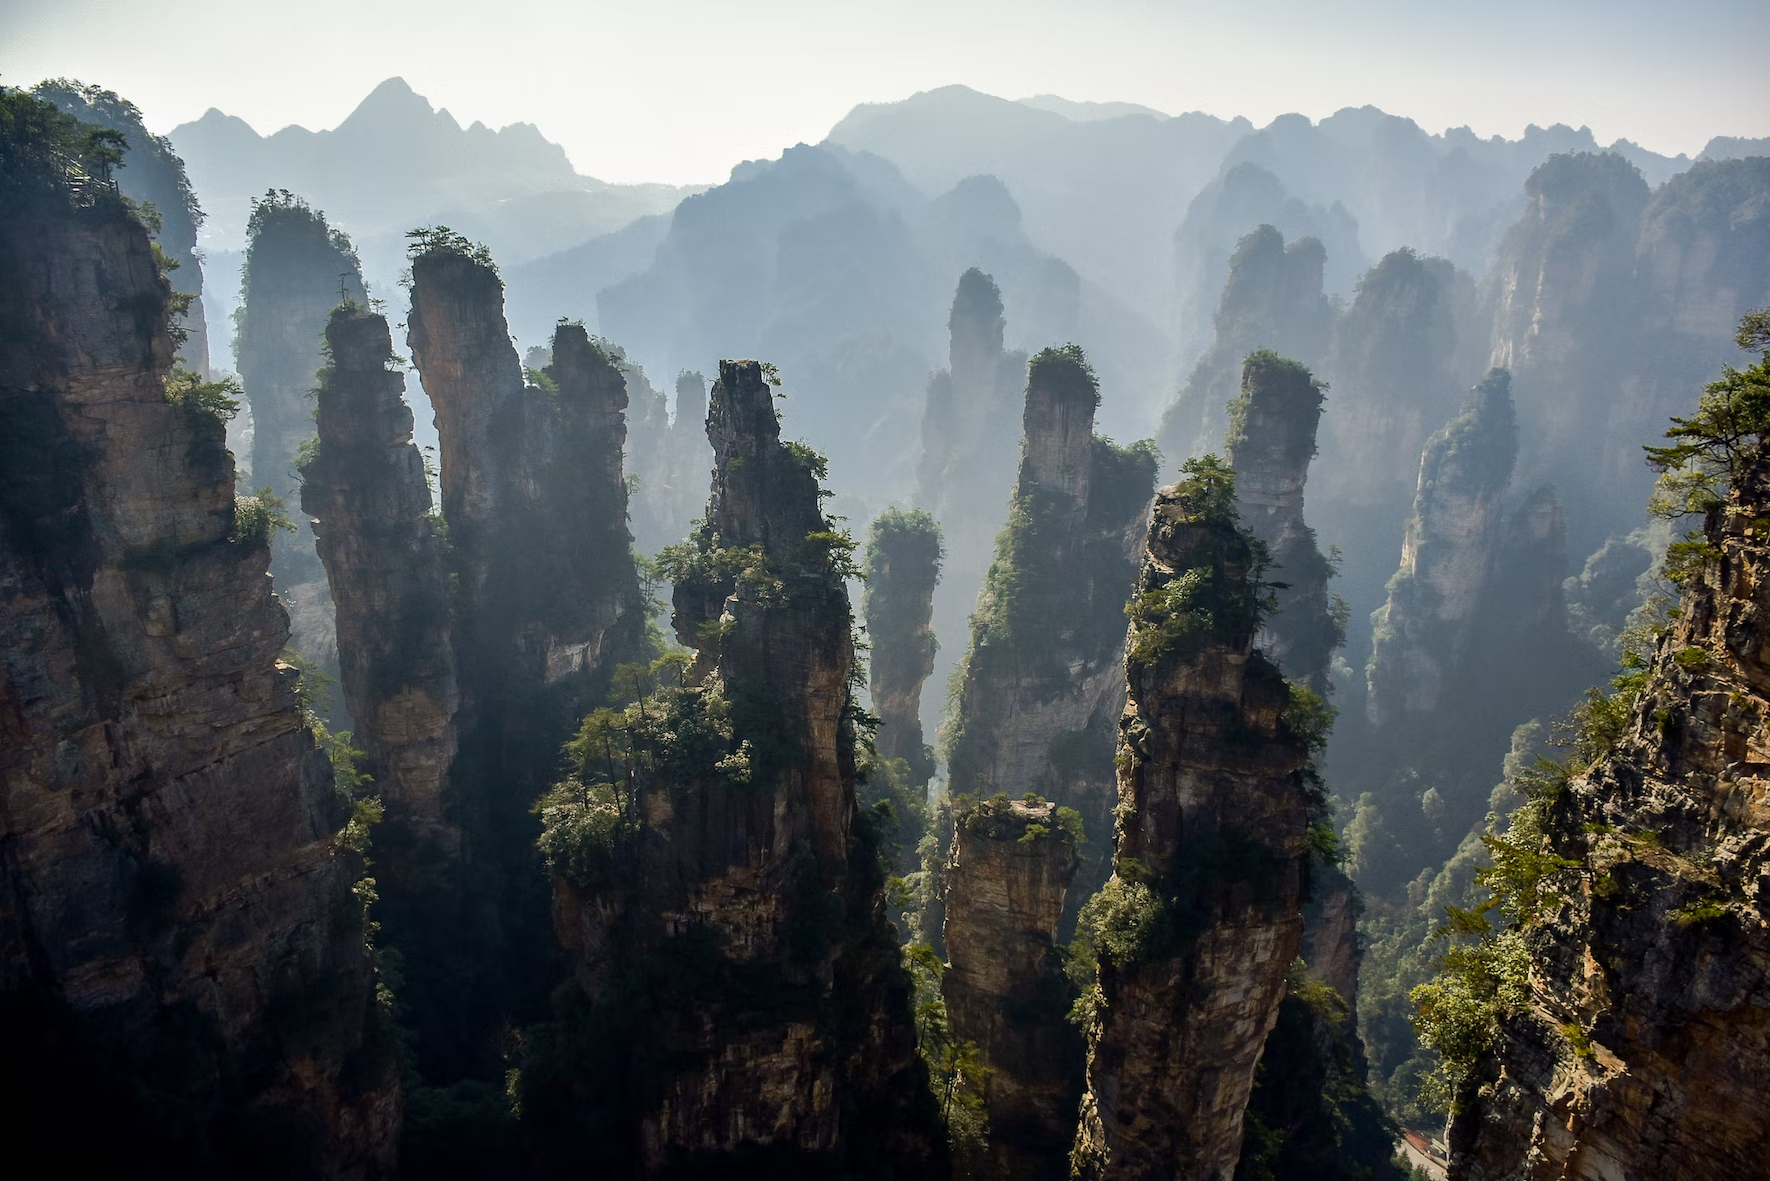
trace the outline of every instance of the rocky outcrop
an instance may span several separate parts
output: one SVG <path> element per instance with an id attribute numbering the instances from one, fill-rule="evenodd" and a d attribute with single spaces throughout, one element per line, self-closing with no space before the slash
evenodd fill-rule
<path id="1" fill-rule="evenodd" d="M 1055 803 L 1001 799 L 972 804 L 957 815 L 945 897 L 945 940 L 952 957 L 941 982 L 953 1039 L 976 1044 L 982 1065 L 991 1072 L 981 1085 L 989 1119 L 990 1175 L 1015 1181 L 1066 1178 L 1078 1103 L 1082 1095 L 1084 1044 L 1079 1030 L 1067 1020 L 1075 992 L 1055 948 L 1066 893 L 1078 866 L 1076 841 Z"/>
<path id="2" fill-rule="evenodd" d="M 920 716 L 922 685 L 933 670 L 937 644 L 931 625 L 933 600 L 943 555 L 939 526 L 927 512 L 889 510 L 871 523 L 866 550 L 866 585 L 862 606 L 871 650 L 869 685 L 873 709 L 880 720 L 876 741 L 878 752 L 887 759 L 902 759 L 908 766 L 912 783 L 925 785 L 935 772 L 933 751 L 924 741 Z"/>
<path id="3" fill-rule="evenodd" d="M 1305 924 L 1301 955 L 1311 978 L 1329 987 L 1345 1001 L 1355 1017 L 1358 976 L 1362 955 L 1357 924 L 1363 912 L 1363 904 L 1356 887 L 1348 876 L 1335 867 L 1313 866 L 1310 895 L 1304 912 Z"/>
<path id="4" fill-rule="evenodd" d="M 1084 860 L 1070 914 L 1106 877 L 1104 846 L 1116 799 L 1112 769 L 1114 724 L 1123 704 L 1124 605 L 1134 581 L 1156 460 L 1147 443 L 1122 449 L 1091 432 L 1099 392 L 1079 348 L 1045 349 L 1028 367 L 1021 470 L 1010 514 L 972 620 L 971 644 L 961 663 L 958 697 L 945 734 L 951 792 L 985 798 L 1003 792 L 1016 799 L 1032 792 L 1079 810 L 1096 853 Z"/>
<path id="5" fill-rule="evenodd" d="M 988 568 L 991 546 L 1006 517 L 1006 495 L 1016 475 L 1017 443 L 1013 428 L 1024 388 L 1025 354 L 1003 350 L 1005 327 L 1000 291 L 991 277 L 973 267 L 959 278 L 949 318 L 949 367 L 930 377 L 921 427 L 922 441 L 918 466 L 916 503 L 936 517 L 950 554 L 934 599 L 935 634 L 951 638 L 968 634 L 968 620 Z M 943 669 L 952 666 L 949 659 L 937 662 Z"/>
<path id="6" fill-rule="evenodd" d="M 1431 437 L 1422 456 L 1413 515 L 1409 523 L 1398 572 L 1390 581 L 1387 604 L 1373 618 L 1373 651 L 1368 667 L 1367 714 L 1377 728 L 1398 725 L 1405 717 L 1435 714 L 1468 652 L 1483 590 L 1489 582 L 1504 529 L 1504 496 L 1516 457 L 1517 427 L 1508 374 L 1497 369 L 1472 391 L 1461 413 Z"/>
<path id="7" fill-rule="evenodd" d="M 1306 739 L 1291 727 L 1289 687 L 1275 666 L 1253 647 L 1260 616 L 1257 559 L 1249 536 L 1235 522 L 1233 476 L 1209 458 L 1188 464 L 1188 479 L 1158 493 L 1133 608 L 1127 661 L 1128 701 L 1119 731 L 1119 819 L 1113 876 L 1089 909 L 1100 966 L 1097 990 L 1083 1000 L 1092 1011 L 1088 1081 L 1075 1153 L 1076 1174 L 1090 1178 L 1229 1178 L 1241 1152 L 1243 1118 L 1258 1061 L 1284 995 L 1286 974 L 1301 947 L 1310 813 Z"/>
<path id="8" fill-rule="evenodd" d="M 771 388 L 757 362 L 723 362 L 706 424 L 717 463 L 703 530 L 667 558 L 674 580 L 674 625 L 681 640 L 699 647 L 692 669 L 634 706 L 635 775 L 605 780 L 633 819 L 595 837 L 597 763 L 586 761 L 575 786 L 548 798 L 546 846 L 555 872 L 555 916 L 560 939 L 575 953 L 580 994 L 591 1018 L 619 1023 L 569 1060 L 579 1077 L 614 1079 L 617 1133 L 600 1149 L 645 1176 L 721 1176 L 764 1164 L 792 1176 L 932 1176 L 939 1167 L 932 1096 L 915 1051 L 907 982 L 884 906 L 879 838 L 856 811 L 852 623 L 843 576 L 841 539 L 819 507 L 820 458 L 782 442 Z"/>
<path id="9" fill-rule="evenodd" d="M 1317 546 L 1315 532 L 1304 521 L 1304 492 L 1321 416 L 1324 388 L 1304 366 L 1263 349 L 1250 355 L 1243 364 L 1240 393 L 1230 405 L 1225 460 L 1235 470 L 1239 513 L 1247 531 L 1266 546 L 1275 577 L 1275 611 L 1260 640 L 1260 648 L 1292 679 L 1323 695 L 1328 691 L 1328 670 L 1332 655 L 1344 637 L 1326 589 L 1334 570 Z"/>
<path id="10" fill-rule="evenodd" d="M 626 386 L 617 363 L 575 323 L 557 326 L 549 364 L 527 386 L 504 323 L 501 284 L 488 256 L 453 236 L 436 231 L 421 237 L 414 253 L 409 345 L 437 413 L 448 568 L 454 588 L 453 657 L 461 702 L 454 719 L 453 823 L 463 833 L 463 907 L 458 926 L 439 937 L 438 994 L 432 1000 L 438 1016 L 419 1024 L 419 1066 L 432 1081 L 502 1073 L 501 1030 L 511 1022 L 544 1017 L 557 972 L 545 880 L 533 843 L 540 829 L 530 809 L 558 774 L 561 746 L 605 693 L 616 665 L 640 655 L 645 613 L 626 525 L 627 491 L 622 472 Z M 410 666 L 384 672 L 395 686 L 419 671 Z M 439 626 L 421 614 L 401 621 L 406 628 Z M 404 519 L 414 538 L 422 521 Z"/>
<path id="11" fill-rule="evenodd" d="M 400 1094 L 366 943 L 365 900 L 353 891 L 363 862 L 338 835 L 352 815 L 298 703 L 295 670 L 278 662 L 290 626 L 266 576 L 268 519 L 257 500 L 237 501 L 218 390 L 166 387 L 175 349 L 167 328 L 171 295 L 142 226 L 103 179 L 44 149 L 16 153 L 0 189 L 0 544 L 0 1044 L 0 1070 L 19 1152 L 88 1175 L 247 1175 L 274 1159 L 291 1175 L 364 1178 L 390 1173 Z"/>
<path id="12" fill-rule="evenodd" d="M 159 218 L 158 227 L 149 229 L 173 270 L 168 277 L 174 292 L 190 301 L 171 323 L 177 361 L 207 380 L 211 359 L 202 294 L 204 277 L 197 249 L 197 232 L 205 219 L 186 174 L 185 167 L 168 138 L 147 131 L 139 107 L 111 91 L 64 78 L 40 83 L 32 93 L 87 124 L 122 133 L 128 145 L 116 179 L 119 191 L 140 205 L 151 203 Z"/>
<path id="13" fill-rule="evenodd" d="M 348 299 L 361 303 L 366 298 L 357 258 L 348 237 L 328 225 L 324 215 L 287 191 L 269 193 L 254 203 L 243 275 L 236 348 L 240 379 L 250 405 L 253 427 L 251 466 L 254 487 L 267 487 L 291 506 L 299 501 L 298 454 L 314 433 L 311 417 L 315 375 L 324 363 L 322 343 L 331 309 Z M 272 569 L 279 597 L 288 605 L 293 621 L 293 647 L 332 678 L 338 671 L 334 612 L 309 528 L 301 527 L 294 534 L 279 534 L 273 544 Z M 336 702 L 323 703 L 335 729 L 349 721 Z"/>
<path id="14" fill-rule="evenodd" d="M 1761 449 L 1736 471 L 1730 499 L 1707 519 L 1706 540 L 1714 554 L 1685 586 L 1680 612 L 1659 642 L 1640 693 L 1624 705 L 1619 739 L 1586 770 L 1543 801 L 1541 852 L 1567 857 L 1570 867 L 1546 879 L 1543 914 L 1521 932 L 1529 963 L 1519 1009 L 1502 1019 L 1493 1049 L 1470 1075 L 1449 1130 L 1453 1179 L 1625 1176 L 1647 1180 L 1739 1177 L 1761 1173 L 1770 1145 L 1760 1107 L 1770 1088 L 1770 1022 L 1761 995 L 1770 964 L 1763 891 L 1770 869 L 1770 811 L 1766 806 L 1769 680 L 1760 622 L 1767 607 L 1763 519 L 1770 501 L 1770 466 Z"/>
<path id="15" fill-rule="evenodd" d="M 430 1042 L 440 1026 L 452 1025 L 460 996 L 450 982 L 465 979 L 444 950 L 455 945 L 463 932 L 462 811 L 454 774 L 462 693 L 457 673 L 446 563 L 446 535 L 432 508 L 422 457 L 412 441 L 413 416 L 403 397 L 405 377 L 391 366 L 391 337 L 384 317 L 352 303 L 334 310 L 325 336 L 330 365 L 320 373 L 317 412 L 318 446 L 302 468 L 302 509 L 314 519 L 316 542 L 336 611 L 342 692 L 355 726 L 353 739 L 386 813 L 374 837 L 382 942 L 401 956 L 407 985 L 400 996 L 409 1024 Z"/>
<path id="16" fill-rule="evenodd" d="M 1226 406 L 1236 396 L 1242 360 L 1250 353 L 1266 348 L 1313 366 L 1325 358 L 1334 321 L 1333 310 L 1323 291 L 1324 246 L 1314 238 L 1300 238 L 1287 245 L 1282 234 L 1270 225 L 1262 225 L 1239 241 L 1229 261 L 1228 277 L 1214 318 L 1215 338 L 1209 350 L 1200 358 L 1175 401 L 1164 412 L 1157 440 L 1162 453 L 1174 460 L 1220 449 L 1227 427 Z"/>

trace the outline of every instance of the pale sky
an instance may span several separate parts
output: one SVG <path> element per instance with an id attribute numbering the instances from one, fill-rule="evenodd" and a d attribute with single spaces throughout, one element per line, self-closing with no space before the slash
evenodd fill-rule
<path id="1" fill-rule="evenodd" d="M 953 82 L 1010 98 L 1042 93 L 1267 120 L 1291 110 L 1318 118 L 1344 106 L 1374 104 L 1434 131 L 1459 124 L 1515 138 L 1527 123 L 1590 125 L 1601 143 L 1623 136 L 1664 153 L 1697 152 L 1712 135 L 1770 136 L 1770 75 L 1761 56 L 1770 36 L 1767 0 L 1340 0 L 1225 4 L 1164 0 L 586 0 L 334 0 L 306 5 L 277 0 L 0 0 L 0 83 L 25 86 L 54 75 L 100 83 L 135 101 L 158 132 L 218 107 L 267 134 L 292 122 L 314 129 L 333 127 L 381 80 L 397 74 L 464 124 L 528 121 L 565 147 L 578 171 L 612 181 L 715 182 L 741 159 L 771 157 L 797 141 L 817 142 L 856 102 L 889 101 Z"/>

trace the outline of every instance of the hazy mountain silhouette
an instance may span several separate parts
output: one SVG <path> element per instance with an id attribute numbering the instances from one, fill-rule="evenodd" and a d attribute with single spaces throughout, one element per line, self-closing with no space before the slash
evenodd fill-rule
<path id="1" fill-rule="evenodd" d="M 358 241 L 373 272 L 374 241 L 426 223 L 443 222 L 489 244 L 505 264 L 559 249 L 617 229 L 641 216 L 666 211 L 692 189 L 665 185 L 611 185 L 577 173 L 560 145 L 549 142 L 533 124 L 519 122 L 495 131 L 477 122 L 463 129 L 448 111 L 435 109 L 398 77 L 378 85 L 337 128 L 318 132 L 292 125 L 265 137 L 239 118 L 212 108 L 196 121 L 175 127 L 170 138 L 183 158 L 208 217 L 203 240 L 225 250 L 241 244 L 251 200 L 271 188 L 286 188 L 306 198 Z"/>

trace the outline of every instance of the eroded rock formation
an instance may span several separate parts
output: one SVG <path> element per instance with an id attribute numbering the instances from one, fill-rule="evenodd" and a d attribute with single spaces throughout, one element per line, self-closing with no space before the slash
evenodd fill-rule
<path id="1" fill-rule="evenodd" d="M 1761 621 L 1769 604 L 1761 523 L 1770 503 L 1770 465 L 1761 450 L 1736 473 L 1731 498 L 1708 518 L 1706 540 L 1716 553 L 1685 586 L 1680 613 L 1660 640 L 1644 687 L 1628 709 L 1620 741 L 1543 805 L 1542 850 L 1570 859 L 1572 869 L 1551 875 L 1542 919 L 1522 932 L 1530 963 L 1522 1009 L 1502 1019 L 1497 1043 L 1470 1076 L 1449 1131 L 1453 1177 L 1463 1181 L 1580 1176 L 1658 1179 L 1730 1178 L 1761 1174 L 1770 1144 L 1760 1106 L 1770 1087 L 1770 1022 L 1761 998 L 1770 960 L 1762 890 L 1770 872 L 1770 808 L 1766 804 L 1770 666 L 1765 665 Z"/>
<path id="2" fill-rule="evenodd" d="M 1387 602 L 1373 619 L 1373 650 L 1368 669 L 1367 713 L 1376 727 L 1391 726 L 1412 715 L 1434 715 L 1468 651 L 1483 589 L 1489 583 L 1504 527 L 1504 496 L 1516 457 L 1517 426 L 1508 373 L 1496 369 L 1470 393 L 1461 413 L 1431 437 L 1422 456 L 1414 510 L 1404 542 L 1400 569 L 1390 582 Z"/>
<path id="3" fill-rule="evenodd" d="M 1262 225 L 1237 243 L 1214 319 L 1215 341 L 1193 369 L 1183 390 L 1164 412 L 1157 440 L 1162 452 L 1173 461 L 1219 449 L 1226 434 L 1226 405 L 1236 396 L 1242 360 L 1251 352 L 1267 348 L 1308 365 L 1318 365 L 1326 354 L 1333 325 L 1333 309 L 1322 290 L 1326 251 L 1318 239 L 1304 237 L 1287 244 L 1282 234 L 1271 225 Z"/>
<path id="4" fill-rule="evenodd" d="M 1262 349 L 1244 361 L 1240 393 L 1231 404 L 1225 458 L 1236 473 L 1238 506 L 1245 529 L 1267 547 L 1274 573 L 1276 610 L 1261 639 L 1261 649 L 1293 680 L 1325 695 L 1329 662 L 1343 637 L 1342 624 L 1335 619 L 1326 586 L 1334 571 L 1318 547 L 1315 533 L 1304 521 L 1304 492 L 1321 417 L 1324 389 L 1305 366 Z"/>
<path id="5" fill-rule="evenodd" d="M 950 556 L 935 598 L 934 628 L 956 651 L 987 569 L 992 544 L 1005 519 L 1005 493 L 1014 480 L 1017 452 L 1014 425 L 1024 384 L 1025 354 L 1003 350 L 1005 327 L 1000 291 L 991 277 L 973 267 L 959 278 L 949 318 L 949 367 L 930 378 L 922 423 L 922 443 L 917 475 L 917 504 L 932 513 L 942 530 Z"/>
<path id="6" fill-rule="evenodd" d="M 463 912 L 436 950 L 447 968 L 435 973 L 437 1017 L 419 1039 L 420 1066 L 436 1081 L 501 1071 L 501 1029 L 512 1021 L 542 1017 L 558 973 L 544 876 L 533 843 L 540 828 L 529 809 L 558 774 L 561 746 L 606 690 L 615 665 L 640 655 L 645 614 L 626 525 L 627 492 L 622 473 L 626 388 L 618 365 L 578 325 L 561 323 L 539 385 L 526 385 L 503 318 L 501 282 L 488 257 L 456 238 L 432 233 L 415 250 L 409 341 L 437 414 L 448 569 L 454 582 L 453 657 L 461 704 L 454 718 L 453 816 L 464 837 Z M 384 674 L 396 685 L 417 669 L 388 667 Z M 437 626 L 421 614 L 402 620 L 404 628 Z M 416 535 L 420 522 L 406 517 L 401 527 Z"/>
<path id="7" fill-rule="evenodd" d="M 239 375 L 251 409 L 253 428 L 251 467 L 253 487 L 268 487 L 291 507 L 299 502 L 298 456 L 304 443 L 314 436 L 312 395 L 323 360 L 322 343 L 331 309 L 348 299 L 361 303 L 366 298 L 357 258 L 348 237 L 329 226 L 323 214 L 287 192 L 270 193 L 254 203 L 243 275 L 236 347 Z M 279 533 L 273 543 L 272 569 L 278 594 L 291 611 L 293 647 L 330 677 L 338 671 L 333 607 L 309 528 L 304 521 L 294 534 Z M 348 721 L 337 702 L 327 703 L 335 729 Z"/>
<path id="8" fill-rule="evenodd" d="M 1030 791 L 1080 811 L 1093 851 L 1080 873 L 1071 911 L 1107 876 L 1104 850 L 1116 800 L 1112 766 L 1115 725 L 1123 704 L 1124 605 L 1135 579 L 1156 459 L 1148 444 L 1120 448 L 1091 432 L 1099 391 L 1079 348 L 1046 349 L 1028 366 L 1022 463 L 1010 514 L 972 621 L 971 645 L 962 662 L 957 703 L 946 734 L 951 793 L 1020 798 Z"/>
<path id="9" fill-rule="evenodd" d="M 638 775 L 607 797 L 634 817 L 599 839 L 577 821 L 604 806 L 568 790 L 551 804 L 546 841 L 555 871 L 555 915 L 561 940 L 575 953 L 586 1024 L 611 1023 L 571 1069 L 614 1080 L 617 1133 L 605 1148 L 646 1176 L 721 1176 L 764 1165 L 795 1176 L 931 1177 L 939 1167 L 932 1096 L 915 1052 L 907 983 L 883 904 L 883 872 L 876 837 L 855 812 L 851 617 L 832 526 L 818 506 L 822 460 L 782 443 L 772 392 L 757 362 L 723 362 L 706 424 L 717 464 L 704 527 L 673 559 L 675 624 L 679 637 L 700 650 L 679 681 L 634 705 L 661 728 L 639 734 Z"/>
<path id="10" fill-rule="evenodd" d="M 352 891 L 363 863 L 338 837 L 352 815 L 296 699 L 296 671 L 278 662 L 290 625 L 266 575 L 268 520 L 256 500 L 237 501 L 220 402 L 190 388 L 175 402 L 164 385 L 175 353 L 168 331 L 169 292 L 142 226 L 107 182 L 35 145 L 0 182 L 0 556 L 0 969 L 0 1067 L 18 1152 L 83 1174 L 250 1175 L 273 1158 L 294 1176 L 365 1178 L 389 1173 L 400 1108 L 398 1083 L 365 939 L 365 901 Z"/>
<path id="11" fill-rule="evenodd" d="M 1259 613 L 1253 548 L 1235 518 L 1233 477 L 1209 460 L 1157 495 L 1133 611 L 1127 659 L 1128 701 L 1119 730 L 1119 822 L 1113 877 L 1092 904 L 1101 972 L 1092 1004 L 1088 1082 L 1075 1153 L 1076 1172 L 1085 1178 L 1229 1178 L 1241 1153 L 1243 1117 L 1260 1054 L 1277 1016 L 1287 973 L 1301 946 L 1310 805 L 1305 777 L 1308 746 L 1286 717 L 1292 694 L 1278 669 L 1253 646 Z"/>
<path id="12" fill-rule="evenodd" d="M 872 707 L 880 722 L 875 744 L 882 757 L 905 761 L 913 784 L 926 784 L 935 771 L 933 751 L 924 741 L 920 714 L 922 686 L 933 669 L 937 646 L 931 623 L 933 601 L 943 555 L 940 528 L 928 513 L 889 510 L 874 521 L 868 533 L 863 611 L 872 652 L 869 667 Z"/>
<path id="13" fill-rule="evenodd" d="M 976 1044 L 982 1064 L 991 1072 L 982 1086 L 989 1119 L 989 1161 L 993 1176 L 1012 1181 L 1065 1178 L 1083 1084 L 1084 1043 L 1078 1028 L 1066 1020 L 1075 994 L 1055 947 L 1058 925 L 1078 863 L 1075 835 L 1066 829 L 1056 803 L 997 799 L 974 804 L 957 815 L 945 897 L 945 939 L 951 955 L 941 986 L 954 1039 Z"/>

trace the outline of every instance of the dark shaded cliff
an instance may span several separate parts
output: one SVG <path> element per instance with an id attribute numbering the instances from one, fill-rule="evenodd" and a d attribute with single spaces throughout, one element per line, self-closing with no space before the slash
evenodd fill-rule
<path id="1" fill-rule="evenodd" d="M 878 817 L 856 811 L 852 624 L 844 582 L 851 544 L 820 511 L 823 460 L 803 445 L 782 443 L 772 392 L 758 363 L 725 361 L 706 422 L 717 465 L 703 529 L 668 555 L 678 637 L 699 649 L 692 665 L 665 658 L 624 711 L 592 714 L 574 747 L 577 773 L 546 797 L 542 843 L 554 873 L 556 929 L 576 958 L 577 983 L 552 1037 L 524 1066 L 520 1099 L 552 1162 L 598 1162 L 649 1176 L 932 1176 L 939 1170 L 938 1119 L 915 1046 L 907 980 L 885 912 Z"/>
<path id="2" fill-rule="evenodd" d="M 1094 376 L 1079 348 L 1067 346 L 1042 351 L 1028 366 L 1021 467 L 1006 527 L 995 541 L 995 555 L 972 618 L 971 640 L 957 674 L 957 690 L 943 735 L 952 795 L 1038 794 L 1081 812 L 1089 843 L 1070 914 L 1107 876 L 1105 848 L 1116 800 L 1112 767 L 1115 722 L 1123 701 L 1124 606 L 1134 581 L 1157 460 L 1147 442 L 1121 448 L 1091 432 L 1099 396 Z"/>
<path id="3" fill-rule="evenodd" d="M 1233 474 L 1212 457 L 1187 463 L 1185 480 L 1158 493 L 1132 607 L 1127 656 L 1128 702 L 1120 725 L 1118 830 L 1113 875 L 1085 915 L 1099 963 L 1098 985 L 1083 999 L 1089 1022 L 1088 1089 L 1074 1156 L 1077 1175 L 1087 1178 L 1228 1178 L 1242 1150 L 1243 1116 L 1263 1047 L 1278 1015 L 1287 973 L 1301 946 L 1313 792 L 1306 772 L 1315 721 L 1275 666 L 1252 645 L 1261 622 L 1262 578 L 1256 544 L 1237 523 Z"/>
<path id="4" fill-rule="evenodd" d="M 173 267 L 168 278 L 174 292 L 190 297 L 182 315 L 174 314 L 171 323 L 177 358 L 204 379 L 210 376 L 211 352 L 202 297 L 204 276 L 197 250 L 197 233 L 205 219 L 186 174 L 184 165 L 168 139 L 148 132 L 138 107 L 114 92 L 68 79 L 56 79 L 36 85 L 32 93 L 88 125 L 120 132 L 128 143 L 115 180 L 120 193 L 141 205 L 151 204 L 160 221 L 158 227 L 149 226 L 151 235 Z"/>
<path id="5" fill-rule="evenodd" d="M 302 716 L 295 671 L 277 660 L 290 628 L 266 575 L 271 518 L 260 500 L 237 497 L 223 426 L 234 405 L 217 386 L 167 385 L 175 350 L 167 327 L 172 296 L 143 228 L 108 182 L 104 144 L 45 104 L 0 89 L 0 291 L 0 642 L 0 1047 L 8 1139 L 22 1155 L 91 1175 L 228 1176 L 274 1168 L 279 1176 L 368 1178 L 388 1172 L 400 1117 L 399 1089 L 369 954 L 354 810 Z"/>
<path id="6" fill-rule="evenodd" d="M 1273 592 L 1276 609 L 1260 639 L 1261 648 L 1290 679 L 1324 695 L 1328 692 L 1329 663 L 1346 635 L 1341 605 L 1331 601 L 1326 588 L 1335 571 L 1317 545 L 1315 533 L 1304 520 L 1304 493 L 1323 409 L 1324 388 L 1305 366 L 1264 349 L 1250 355 L 1243 364 L 1240 394 L 1230 403 L 1225 460 L 1236 473 L 1238 508 L 1244 528 L 1265 546 L 1277 586 Z"/>
<path id="7" fill-rule="evenodd" d="M 546 884 L 533 843 L 540 829 L 531 807 L 558 775 L 561 746 L 607 691 L 616 665 L 643 654 L 646 612 L 626 528 L 627 489 L 621 472 L 626 396 L 622 372 L 578 324 L 557 326 L 549 365 L 527 386 L 504 324 L 499 276 L 484 252 L 442 232 L 426 232 L 415 245 L 409 342 L 438 419 L 447 562 L 454 596 L 452 633 L 461 704 L 454 721 L 458 750 L 451 774 L 458 802 L 449 818 L 464 834 L 461 923 L 439 949 L 449 969 L 436 980 L 438 1016 L 417 1039 L 419 1067 L 432 1082 L 502 1073 L 504 1027 L 546 1015 L 548 992 L 563 972 L 551 931 Z"/>
<path id="8" fill-rule="evenodd" d="M 909 768 L 911 784 L 925 785 L 935 772 L 933 751 L 924 741 L 920 715 L 923 684 L 932 672 L 938 645 L 931 625 L 933 600 L 944 554 L 939 526 L 927 512 L 890 510 L 873 520 L 866 545 L 863 611 L 871 650 L 869 664 L 871 704 L 880 721 L 876 743 L 879 754 L 888 759 L 902 759 Z"/>
<path id="9" fill-rule="evenodd" d="M 1760 1107 L 1770 1087 L 1770 1023 L 1760 996 L 1770 957 L 1763 911 L 1770 823 L 1765 797 L 1769 679 L 1760 622 L 1766 609 L 1763 524 L 1770 493 L 1762 398 L 1770 388 L 1770 334 L 1760 325 L 1753 343 L 1765 358 L 1714 385 L 1678 443 L 1694 445 L 1671 466 L 1693 457 L 1722 481 L 1718 499 L 1699 493 L 1685 508 L 1708 508 L 1703 529 L 1667 559 L 1682 584 L 1681 602 L 1645 662 L 1632 658 L 1607 692 L 1595 691 L 1575 717 L 1571 757 L 1519 781 L 1525 803 L 1487 843 L 1494 867 L 1480 878 L 1494 899 L 1457 926 L 1478 938 L 1459 947 L 1436 982 L 1416 992 L 1424 1037 L 1443 1053 L 1456 1106 L 1448 1134 L 1455 1179 L 1612 1175 L 1650 1179 L 1739 1177 L 1760 1173 L 1770 1144 Z"/>
<path id="10" fill-rule="evenodd" d="M 1256 350 L 1269 349 L 1312 366 L 1321 363 L 1327 351 L 1335 315 L 1322 287 L 1326 252 L 1319 240 L 1301 237 L 1287 245 L 1283 235 L 1270 225 L 1262 225 L 1238 241 L 1215 314 L 1213 343 L 1191 372 L 1183 389 L 1163 413 L 1156 443 L 1171 462 L 1221 448 L 1227 425 L 1225 408 L 1237 393 L 1242 360 Z"/>
<path id="11" fill-rule="evenodd" d="M 332 308 L 347 300 L 366 300 L 359 264 L 350 240 L 298 197 L 285 191 L 268 193 L 253 204 L 235 343 L 237 364 L 253 420 L 251 468 L 253 487 L 266 487 L 291 507 L 298 502 L 300 452 L 314 434 L 312 397 L 323 356 L 324 331 Z M 295 533 L 278 536 L 273 542 L 272 570 L 278 594 L 291 611 L 294 648 L 330 677 L 338 670 L 334 612 L 309 528 L 303 520 Z M 347 720 L 335 700 L 328 710 L 336 728 Z"/>
<path id="12" fill-rule="evenodd" d="M 966 806 L 957 813 L 945 898 L 945 942 L 952 956 L 941 982 L 953 1039 L 976 1045 L 980 1063 L 989 1073 L 980 1086 L 988 1117 L 988 1176 L 1010 1181 L 1067 1178 L 1078 1104 L 1083 1091 L 1084 1042 L 1080 1031 L 1067 1018 L 1076 995 L 1056 946 L 1057 929 L 1078 863 L 1074 812 L 1033 797 L 1018 802 L 1002 797 Z"/>

